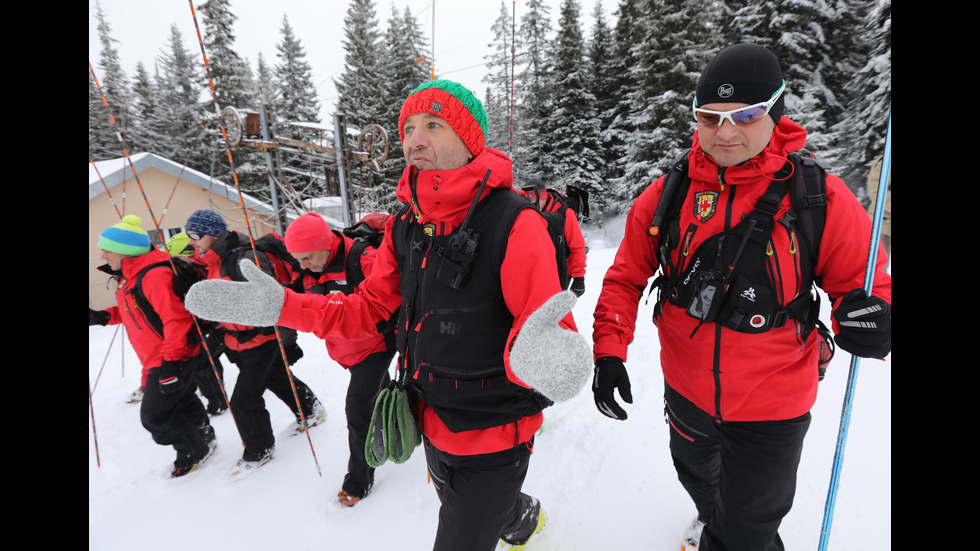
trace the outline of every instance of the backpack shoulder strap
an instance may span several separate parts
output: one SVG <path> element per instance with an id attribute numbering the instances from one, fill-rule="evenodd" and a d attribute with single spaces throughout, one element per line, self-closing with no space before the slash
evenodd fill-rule
<path id="1" fill-rule="evenodd" d="M 352 244 L 349 250 L 346 251 L 345 265 L 345 269 L 349 283 L 356 286 L 366 278 L 361 263 L 361 257 L 369 246 L 374 246 L 366 240 L 355 239 Z"/>
<path id="2" fill-rule="evenodd" d="M 826 219 L 826 171 L 809 152 L 804 151 L 791 154 L 789 158 L 794 165 L 794 174 L 790 183 L 790 192 L 793 215 L 790 216 L 790 222 L 796 221 L 807 244 L 812 267 L 815 267 L 819 254 L 819 248 Z"/>
<path id="3" fill-rule="evenodd" d="M 658 236 L 671 221 L 676 219 L 690 183 L 688 175 L 688 153 L 686 149 L 672 161 L 671 166 L 666 175 L 662 192 L 650 227 L 648 231 L 651 236 Z"/>
<path id="4" fill-rule="evenodd" d="M 169 261 L 160 261 L 146 266 L 139 271 L 134 278 L 134 283 L 131 293 L 137 306 L 155 331 L 162 339 L 163 333 L 163 323 L 159 315 L 155 310 L 143 291 L 142 285 L 144 277 L 150 270 L 160 268 L 165 268 L 172 273 L 171 265 Z"/>

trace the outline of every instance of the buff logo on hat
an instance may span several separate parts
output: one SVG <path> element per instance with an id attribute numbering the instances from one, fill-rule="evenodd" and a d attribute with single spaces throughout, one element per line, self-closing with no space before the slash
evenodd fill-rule
<path id="1" fill-rule="evenodd" d="M 474 157 L 483 152 L 488 134 L 487 115 L 482 104 L 470 90 L 458 83 L 447 80 L 435 80 L 423 83 L 410 93 L 400 110 L 399 123 L 399 139 L 405 143 L 404 126 L 406 118 L 419 113 L 429 113 L 434 114 L 445 120 L 460 138 Z"/>
<path id="2" fill-rule="evenodd" d="M 704 66 L 695 90 L 695 106 L 699 107 L 714 103 L 742 103 L 750 105 L 768 101 L 783 84 L 783 75 L 777 59 L 774 54 L 761 45 L 743 43 L 723 48 Z M 777 125 L 784 109 L 784 99 L 781 95 L 769 111 L 769 115 Z"/>

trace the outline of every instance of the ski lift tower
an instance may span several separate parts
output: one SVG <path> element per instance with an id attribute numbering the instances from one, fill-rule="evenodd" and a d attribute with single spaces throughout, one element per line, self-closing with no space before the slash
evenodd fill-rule
<path id="1" fill-rule="evenodd" d="M 388 153 L 388 137 L 384 128 L 376 124 L 370 124 L 361 129 L 356 137 L 349 134 L 345 115 L 334 115 L 333 146 L 274 136 L 271 132 L 265 105 L 258 111 L 237 108 L 229 106 L 220 111 L 227 133 L 227 145 L 234 147 L 250 147 L 265 153 L 270 176 L 271 197 L 274 211 L 281 214 L 277 217 L 277 232 L 283 235 L 285 227 L 276 183 L 272 175 L 277 174 L 282 181 L 281 169 L 274 154 L 275 150 L 303 154 L 314 158 L 336 171 L 345 226 L 351 226 L 355 221 L 353 193 L 350 175 L 355 167 L 365 167 L 375 172 L 382 173 L 381 164 L 386 160 Z M 327 133 L 330 129 L 317 123 L 290 122 L 289 126 L 314 132 Z"/>

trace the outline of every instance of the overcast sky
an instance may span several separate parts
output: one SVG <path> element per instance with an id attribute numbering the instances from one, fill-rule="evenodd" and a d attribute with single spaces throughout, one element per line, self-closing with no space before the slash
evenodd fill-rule
<path id="1" fill-rule="evenodd" d="M 250 64 L 254 73 L 259 52 L 270 67 L 277 62 L 276 51 L 284 14 L 306 52 L 321 105 L 321 121 L 329 124 L 337 97 L 333 81 L 340 76 L 344 65 L 343 28 L 349 0 L 231 0 L 232 11 L 238 16 L 235 26 L 236 49 Z M 407 6 L 414 15 L 429 43 L 434 40 L 436 77 L 456 80 L 469 88 L 482 98 L 486 86 L 482 82 L 487 45 L 491 40 L 491 28 L 503 5 L 509 12 L 516 8 L 518 24 L 526 10 L 527 0 L 435 0 L 433 26 L 433 0 L 375 0 L 376 15 L 383 32 L 394 6 L 400 15 Z M 176 24 L 185 43 L 185 49 L 204 67 L 189 0 L 97 0 L 107 18 L 127 77 L 132 78 L 138 61 L 152 74 L 154 61 L 169 43 L 170 27 Z M 89 0 L 89 59 L 100 79 L 100 46 L 95 15 L 96 0 Z M 590 34 L 595 0 L 580 0 L 582 32 L 587 39 Z M 617 0 L 601 0 L 608 25 L 612 23 Z M 551 7 L 553 30 L 557 29 L 560 0 L 545 0 Z M 205 32 L 199 8 L 206 0 L 195 0 L 193 4 L 201 32 Z M 234 106 L 240 108 L 254 108 L 258 106 Z"/>

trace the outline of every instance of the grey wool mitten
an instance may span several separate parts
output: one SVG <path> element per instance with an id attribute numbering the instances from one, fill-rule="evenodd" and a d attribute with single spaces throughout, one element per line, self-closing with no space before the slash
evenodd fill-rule
<path id="1" fill-rule="evenodd" d="M 255 326 L 266 327 L 275 325 L 279 319 L 285 298 L 285 291 L 278 281 L 261 270 L 252 260 L 242 259 L 238 265 L 247 282 L 240 282 L 217 279 L 203 280 L 190 287 L 185 299 L 185 306 L 192 314 L 206 320 L 226 322 Z"/>
<path id="2" fill-rule="evenodd" d="M 553 296 L 528 317 L 515 341 L 510 354 L 510 364 L 514 374 L 548 398 L 556 402 L 569 400 L 579 393 L 586 383 L 592 371 L 592 351 L 584 336 L 575 331 L 562 328 L 558 324 L 576 302 L 577 297 L 572 291 L 563 291 Z"/>

